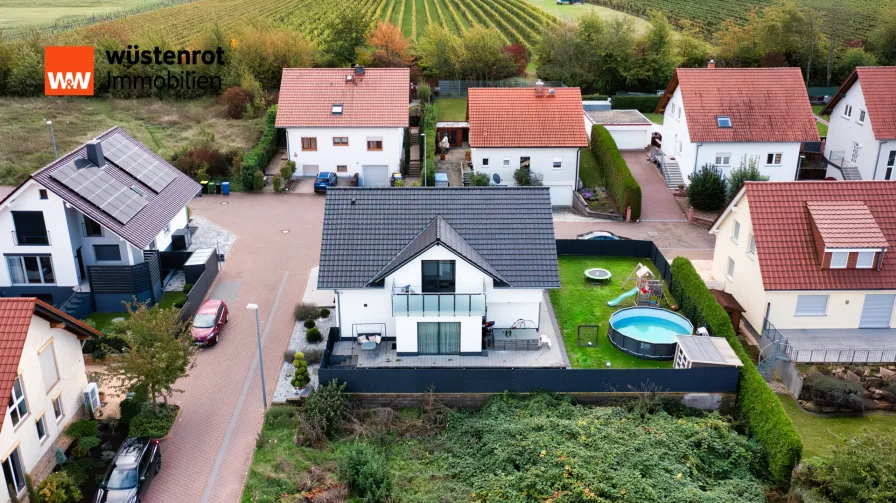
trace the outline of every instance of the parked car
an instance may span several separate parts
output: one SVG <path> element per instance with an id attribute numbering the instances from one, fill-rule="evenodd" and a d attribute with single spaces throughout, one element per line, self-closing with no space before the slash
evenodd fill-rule
<path id="1" fill-rule="evenodd" d="M 219 340 L 222 325 L 228 322 L 229 314 L 227 306 L 222 300 L 208 299 L 200 307 L 194 317 L 191 332 L 195 343 L 199 345 L 205 345 L 216 344 Z"/>
<path id="2" fill-rule="evenodd" d="M 627 240 L 630 238 L 619 236 L 609 231 L 597 230 L 577 235 L 577 239 L 584 240 Z"/>
<path id="3" fill-rule="evenodd" d="M 314 185 L 314 192 L 323 192 L 325 193 L 328 188 L 337 186 L 338 180 L 337 176 L 335 172 L 320 172 L 315 180 Z"/>
<path id="4" fill-rule="evenodd" d="M 145 493 L 154 477 L 161 469 L 161 455 L 160 444 L 157 439 L 138 437 L 132 437 L 125 440 L 106 472 L 98 490 L 95 503 L 126 503 L 139 502 Z"/>

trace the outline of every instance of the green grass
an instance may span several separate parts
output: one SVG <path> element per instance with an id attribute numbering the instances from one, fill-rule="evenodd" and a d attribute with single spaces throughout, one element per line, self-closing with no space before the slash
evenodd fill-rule
<path id="1" fill-rule="evenodd" d="M 161 309 L 173 308 L 175 303 L 179 301 L 186 302 L 187 298 L 186 294 L 182 292 L 165 292 L 162 297 L 158 304 Z"/>
<path id="2" fill-rule="evenodd" d="M 650 113 L 644 113 L 643 115 L 654 123 L 657 124 L 663 124 L 664 116 L 664 114 Z"/>
<path id="3" fill-rule="evenodd" d="M 451 121 L 455 122 L 462 121 L 466 121 L 467 98 L 438 98 L 434 100 L 437 107 L 437 121 Z"/>
<path id="4" fill-rule="evenodd" d="M 27 32 L 28 30 L 45 28 L 55 25 L 82 24 L 92 17 L 111 18 L 135 11 L 141 12 L 173 4 L 175 0 L 42 0 L 38 2 L 33 2 L 22 0 L 0 0 L 0 31 L 11 36 Z"/>
<path id="5" fill-rule="evenodd" d="M 827 136 L 829 126 L 820 122 L 816 122 L 818 130 L 820 136 L 825 137 Z"/>
<path id="6" fill-rule="evenodd" d="M 608 319 L 616 310 L 634 305 L 630 297 L 615 307 L 609 307 L 606 303 L 623 293 L 622 285 L 639 262 L 650 267 L 656 275 L 657 272 L 650 260 L 627 257 L 582 257 L 562 256 L 558 259 L 561 284 L 561 289 L 550 290 L 550 297 L 572 367 L 577 368 L 605 368 L 607 362 L 611 362 L 613 368 L 672 368 L 672 362 L 643 360 L 617 350 L 609 341 L 607 337 Z M 578 347 L 578 325 L 600 324 L 598 347 Z M 612 272 L 612 280 L 605 286 L 592 285 L 584 277 L 584 270 L 598 266 Z"/>
<path id="7" fill-rule="evenodd" d="M 831 458 L 833 447 L 848 439 L 859 436 L 864 433 L 874 433 L 885 436 L 891 436 L 896 435 L 896 415 L 887 415 L 883 413 L 873 413 L 858 417 L 827 417 L 811 414 L 801 409 L 790 395 L 778 395 L 783 407 L 793 422 L 803 441 L 803 458 L 807 459 L 812 457 Z"/>
<path id="8" fill-rule="evenodd" d="M 580 177 L 585 187 L 595 187 L 601 185 L 598 182 L 599 178 L 597 172 L 597 165 L 596 160 L 589 148 L 580 148 Z"/>
<path id="9" fill-rule="evenodd" d="M 116 324 L 121 322 L 112 321 L 118 318 L 125 319 L 129 318 L 129 313 L 109 313 L 93 312 L 85 318 L 99 331 L 106 333 Z"/>
<path id="10" fill-rule="evenodd" d="M 612 9 L 588 3 L 580 5 L 558 5 L 555 0 L 526 0 L 530 3 L 537 6 L 560 19 L 570 21 L 574 21 L 586 13 L 594 13 L 598 15 L 606 21 L 610 21 L 616 18 L 627 18 L 631 21 L 636 32 L 645 32 L 650 24 L 644 19 Z"/>
<path id="11" fill-rule="evenodd" d="M 813 113 L 817 116 L 826 120 L 830 120 L 830 115 L 820 115 L 821 110 L 824 108 L 824 105 L 813 105 L 812 107 Z"/>

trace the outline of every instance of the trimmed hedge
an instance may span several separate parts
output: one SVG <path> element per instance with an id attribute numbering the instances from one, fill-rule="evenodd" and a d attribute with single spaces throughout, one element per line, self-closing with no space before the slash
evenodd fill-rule
<path id="1" fill-rule="evenodd" d="M 435 182 L 435 165 L 434 163 L 437 145 L 436 125 L 438 113 L 438 109 L 436 103 L 429 103 L 424 108 L 420 128 L 426 136 L 426 154 L 423 165 L 421 167 L 421 178 L 426 172 L 426 186 L 433 187 Z"/>
<path id="2" fill-rule="evenodd" d="M 268 110 L 266 114 L 265 129 L 262 137 L 257 144 L 253 147 L 243 156 L 242 165 L 242 174 L 241 179 L 244 190 L 252 190 L 255 183 L 255 172 L 259 172 L 263 173 L 265 168 L 277 151 L 277 131 L 275 124 L 277 109 L 277 105 L 273 105 Z"/>
<path id="3" fill-rule="evenodd" d="M 584 95 L 583 94 L 582 99 L 586 101 L 604 101 L 608 100 L 609 96 L 600 94 L 591 94 L 589 95 Z"/>
<path id="4" fill-rule="evenodd" d="M 596 162 L 596 172 L 593 176 L 580 168 L 580 176 L 587 187 L 604 186 L 614 197 L 620 215 L 625 215 L 626 207 L 631 207 L 631 219 L 635 221 L 640 219 L 641 213 L 642 197 L 641 188 L 629 169 L 609 131 L 605 127 L 596 124 L 592 128 L 590 144 L 590 150 Z"/>
<path id="5" fill-rule="evenodd" d="M 654 113 L 662 97 L 663 96 L 645 95 L 616 95 L 612 97 L 611 108 L 615 110 L 637 110 L 643 113 Z"/>
<path id="6" fill-rule="evenodd" d="M 768 455 L 770 472 L 777 482 L 785 486 L 789 485 L 793 469 L 799 463 L 802 452 L 802 441 L 791 420 L 784 410 L 778 398 L 759 373 L 755 365 L 738 340 L 728 315 L 715 299 L 688 259 L 678 256 L 671 264 L 672 281 L 669 288 L 672 296 L 678 301 L 682 314 L 686 316 L 697 326 L 705 326 L 711 335 L 725 337 L 742 362 L 739 381 L 738 409 L 740 417 L 747 427 L 750 435 L 763 446 Z"/>

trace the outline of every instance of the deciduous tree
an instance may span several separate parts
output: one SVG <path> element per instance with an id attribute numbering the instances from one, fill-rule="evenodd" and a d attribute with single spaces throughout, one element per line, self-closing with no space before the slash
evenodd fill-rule
<path id="1" fill-rule="evenodd" d="M 460 64 L 461 72 L 468 78 L 478 80 L 491 80 L 507 78 L 514 74 L 515 65 L 504 50 L 504 44 L 501 34 L 494 28 L 487 28 L 480 25 L 476 25 L 463 34 Z"/>
<path id="2" fill-rule="evenodd" d="M 348 66 L 356 61 L 358 49 L 364 47 L 366 39 L 371 27 L 371 21 L 361 8 L 345 9 L 341 15 L 331 17 L 321 31 L 326 34 L 320 41 L 319 46 L 322 50 L 325 62 L 333 66 Z"/>
<path id="3" fill-rule="evenodd" d="M 460 58 L 461 50 L 460 40 L 444 27 L 436 24 L 427 24 L 422 37 L 418 39 L 416 46 L 418 61 L 425 75 L 443 78 L 456 78 L 458 70 L 457 64 Z"/>
<path id="4" fill-rule="evenodd" d="M 896 8 L 892 8 L 882 13 L 878 24 L 871 34 L 869 41 L 871 50 L 875 53 L 881 64 L 890 65 L 896 65 Z"/>
<path id="5" fill-rule="evenodd" d="M 370 46 L 371 52 L 371 66 L 376 67 L 404 67 L 409 65 L 411 61 L 409 50 L 410 42 L 405 38 L 400 29 L 388 22 L 378 21 L 376 26 L 368 36 L 367 42 Z"/>

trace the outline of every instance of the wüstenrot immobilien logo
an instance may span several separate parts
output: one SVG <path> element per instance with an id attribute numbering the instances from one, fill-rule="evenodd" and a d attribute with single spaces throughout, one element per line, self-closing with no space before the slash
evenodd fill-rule
<path id="1" fill-rule="evenodd" d="M 64 95 L 87 96 L 94 96 L 94 48 L 90 46 L 46 46 L 45 51 L 45 95 L 52 96 Z"/>

